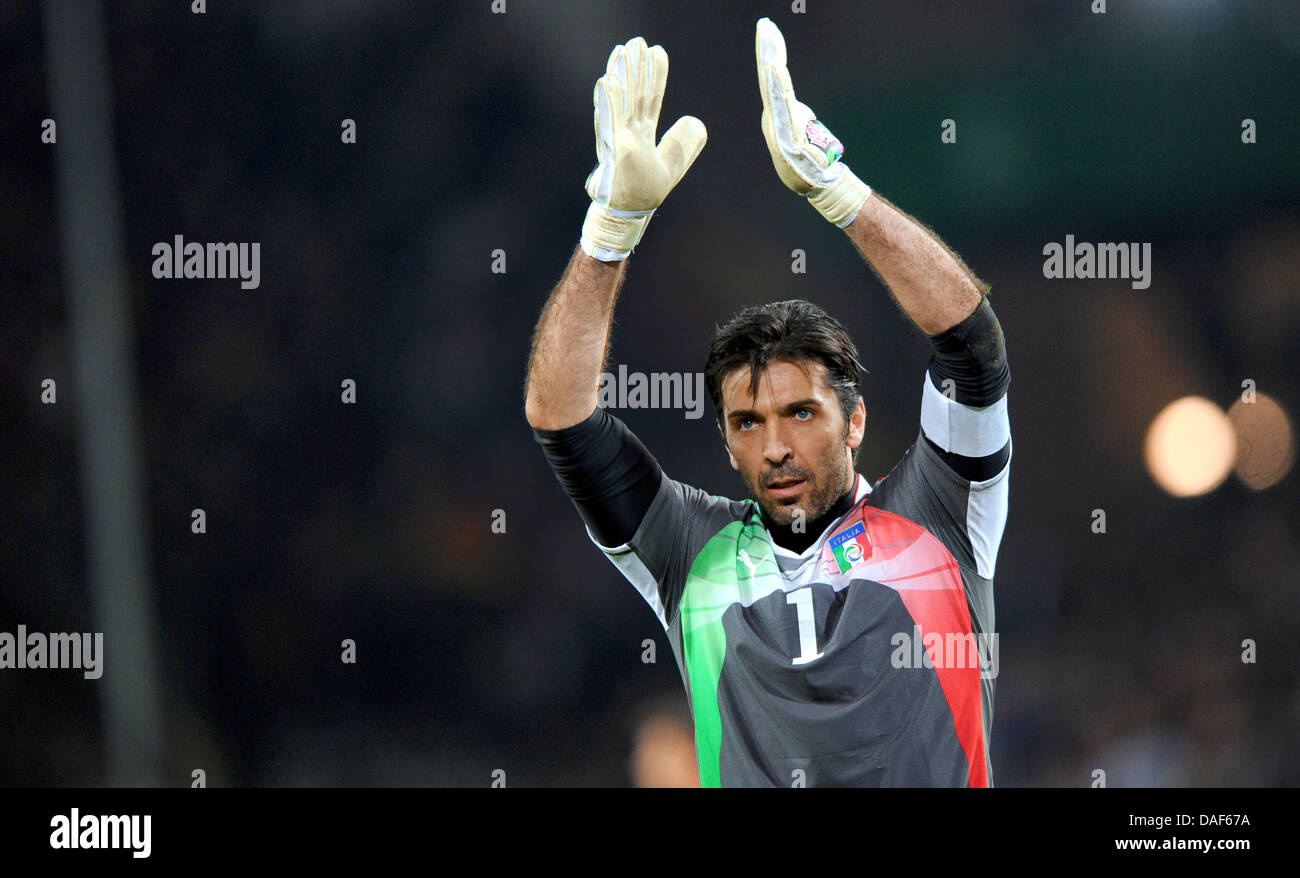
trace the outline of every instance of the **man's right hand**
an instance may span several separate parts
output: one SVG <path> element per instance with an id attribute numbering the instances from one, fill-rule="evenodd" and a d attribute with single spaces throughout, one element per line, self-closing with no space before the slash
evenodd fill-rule
<path id="1" fill-rule="evenodd" d="M 641 36 L 615 47 L 609 58 L 605 74 L 597 81 L 594 94 L 594 115 L 598 164 L 585 184 L 592 201 L 583 226 L 580 242 L 585 253 L 602 261 L 625 260 L 639 241 L 650 218 L 699 155 L 708 137 L 704 124 L 694 116 L 683 116 L 667 131 L 656 147 L 655 138 L 668 73 L 668 56 L 660 45 L 649 47 Z"/>

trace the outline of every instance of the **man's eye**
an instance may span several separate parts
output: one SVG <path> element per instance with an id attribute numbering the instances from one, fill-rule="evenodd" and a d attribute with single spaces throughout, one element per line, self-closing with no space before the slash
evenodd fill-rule
<path id="1" fill-rule="evenodd" d="M 738 423 L 738 428 L 741 430 L 745 430 L 749 429 L 749 425 L 753 425 L 753 420 L 749 418 L 742 418 Z"/>
<path id="2" fill-rule="evenodd" d="M 798 419 L 803 420 L 809 420 L 813 416 L 813 412 L 809 409 L 805 408 L 800 408 L 802 409 L 797 410 L 795 414 Z M 806 414 L 808 417 L 799 417 Z"/>

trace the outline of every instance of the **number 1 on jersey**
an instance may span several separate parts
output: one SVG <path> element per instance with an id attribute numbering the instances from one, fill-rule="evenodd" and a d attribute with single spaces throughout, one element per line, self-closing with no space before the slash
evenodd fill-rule
<path id="1" fill-rule="evenodd" d="M 796 606 L 801 655 L 793 659 L 793 665 L 801 665 L 822 657 L 822 653 L 817 650 L 816 636 L 811 587 L 807 586 L 786 594 L 787 604 L 792 604 Z"/>

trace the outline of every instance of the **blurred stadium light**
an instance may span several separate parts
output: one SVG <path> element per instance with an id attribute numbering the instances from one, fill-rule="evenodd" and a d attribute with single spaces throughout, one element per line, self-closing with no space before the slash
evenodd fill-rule
<path id="1" fill-rule="evenodd" d="M 1145 459 L 1151 475 L 1162 488 L 1174 496 L 1187 497 L 1207 493 L 1221 484 L 1231 470 L 1236 454 L 1236 438 L 1229 419 L 1218 406 L 1203 397 L 1190 396 L 1179 399 L 1165 407 L 1152 422 L 1146 437 Z"/>

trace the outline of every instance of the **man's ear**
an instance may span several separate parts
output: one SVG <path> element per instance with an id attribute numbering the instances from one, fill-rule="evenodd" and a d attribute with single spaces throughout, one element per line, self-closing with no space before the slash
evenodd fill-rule
<path id="1" fill-rule="evenodd" d="M 855 449 L 860 446 L 864 438 L 866 414 L 864 403 L 860 398 L 856 407 L 850 417 L 847 431 L 846 442 L 848 448 Z"/>
<path id="2" fill-rule="evenodd" d="M 732 453 L 729 447 L 724 426 L 719 422 L 718 428 L 728 455 L 731 467 L 736 470 L 739 470 L 739 465 L 736 459 Z"/>

